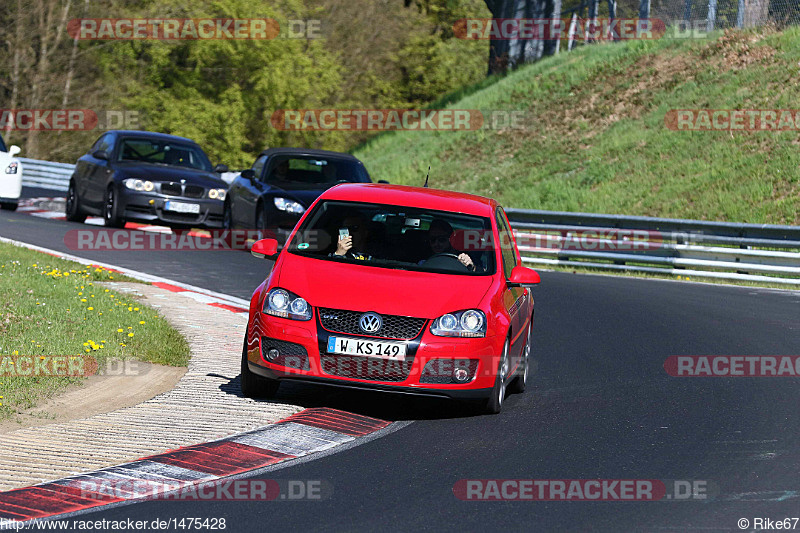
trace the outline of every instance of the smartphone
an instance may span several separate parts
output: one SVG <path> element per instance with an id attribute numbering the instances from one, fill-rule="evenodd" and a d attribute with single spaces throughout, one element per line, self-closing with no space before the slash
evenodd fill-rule
<path id="1" fill-rule="evenodd" d="M 345 237 L 348 237 L 349 235 L 349 230 L 346 228 L 340 228 L 339 231 L 339 240 L 340 240 Z"/>

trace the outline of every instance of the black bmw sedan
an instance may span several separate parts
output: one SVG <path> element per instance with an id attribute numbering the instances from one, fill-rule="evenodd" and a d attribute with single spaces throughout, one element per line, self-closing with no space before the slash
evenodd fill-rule
<path id="1" fill-rule="evenodd" d="M 102 135 L 85 155 L 78 160 L 67 191 L 66 214 L 68 220 L 83 222 L 89 214 L 102 216 L 107 227 L 122 227 L 127 220 L 165 225 L 176 228 L 201 227 L 218 228 L 222 226 L 224 207 L 228 186 L 217 173 L 228 171 L 224 164 L 213 168 L 207 156 L 197 143 L 189 139 L 165 134 L 140 131 L 112 130 Z"/>
<path id="2" fill-rule="evenodd" d="M 370 183 L 371 179 L 362 162 L 352 155 L 329 151 L 298 148 L 270 148 L 260 154 L 250 169 L 245 170 L 231 182 L 225 213 L 225 227 L 229 229 L 253 229 L 261 231 L 263 235 L 278 239 L 282 244 L 307 208 L 327 189 L 341 182 Z"/>

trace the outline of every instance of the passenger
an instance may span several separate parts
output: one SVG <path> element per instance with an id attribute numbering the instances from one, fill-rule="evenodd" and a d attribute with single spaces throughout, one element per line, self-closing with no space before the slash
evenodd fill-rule
<path id="1" fill-rule="evenodd" d="M 352 259 L 361 260 L 372 260 L 373 256 L 366 252 L 366 245 L 369 234 L 365 221 L 360 215 L 356 214 L 346 215 L 339 227 L 348 230 L 349 235 L 345 236 L 339 236 L 336 251 L 331 254 L 331 256 L 347 257 Z"/>

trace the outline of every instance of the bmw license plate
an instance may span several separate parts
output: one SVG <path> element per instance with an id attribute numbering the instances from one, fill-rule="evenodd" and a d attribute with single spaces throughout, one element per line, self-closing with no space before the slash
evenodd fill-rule
<path id="1" fill-rule="evenodd" d="M 403 361 L 406 354 L 406 345 L 402 343 L 386 342 L 337 337 L 332 336 L 328 338 L 327 353 L 343 354 Z"/>
<path id="2" fill-rule="evenodd" d="M 170 201 L 166 201 L 164 205 L 164 209 L 169 211 L 173 211 L 182 213 L 186 213 L 199 214 L 200 210 L 200 205 L 198 204 Z"/>

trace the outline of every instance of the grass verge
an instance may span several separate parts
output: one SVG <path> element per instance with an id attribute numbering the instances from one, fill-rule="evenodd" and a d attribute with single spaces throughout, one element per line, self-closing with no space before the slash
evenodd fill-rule
<path id="1" fill-rule="evenodd" d="M 100 284 L 109 281 L 137 281 L 101 268 L 93 268 L 6 243 L 0 243 L 0 320 L 0 419 L 8 418 L 23 409 L 29 409 L 60 392 L 71 384 L 80 383 L 84 378 L 59 375 L 32 375 L 52 372 L 53 356 L 96 361 L 101 369 L 110 360 L 135 359 L 169 366 L 184 366 L 188 364 L 190 351 L 187 341 L 155 311 Z"/>

